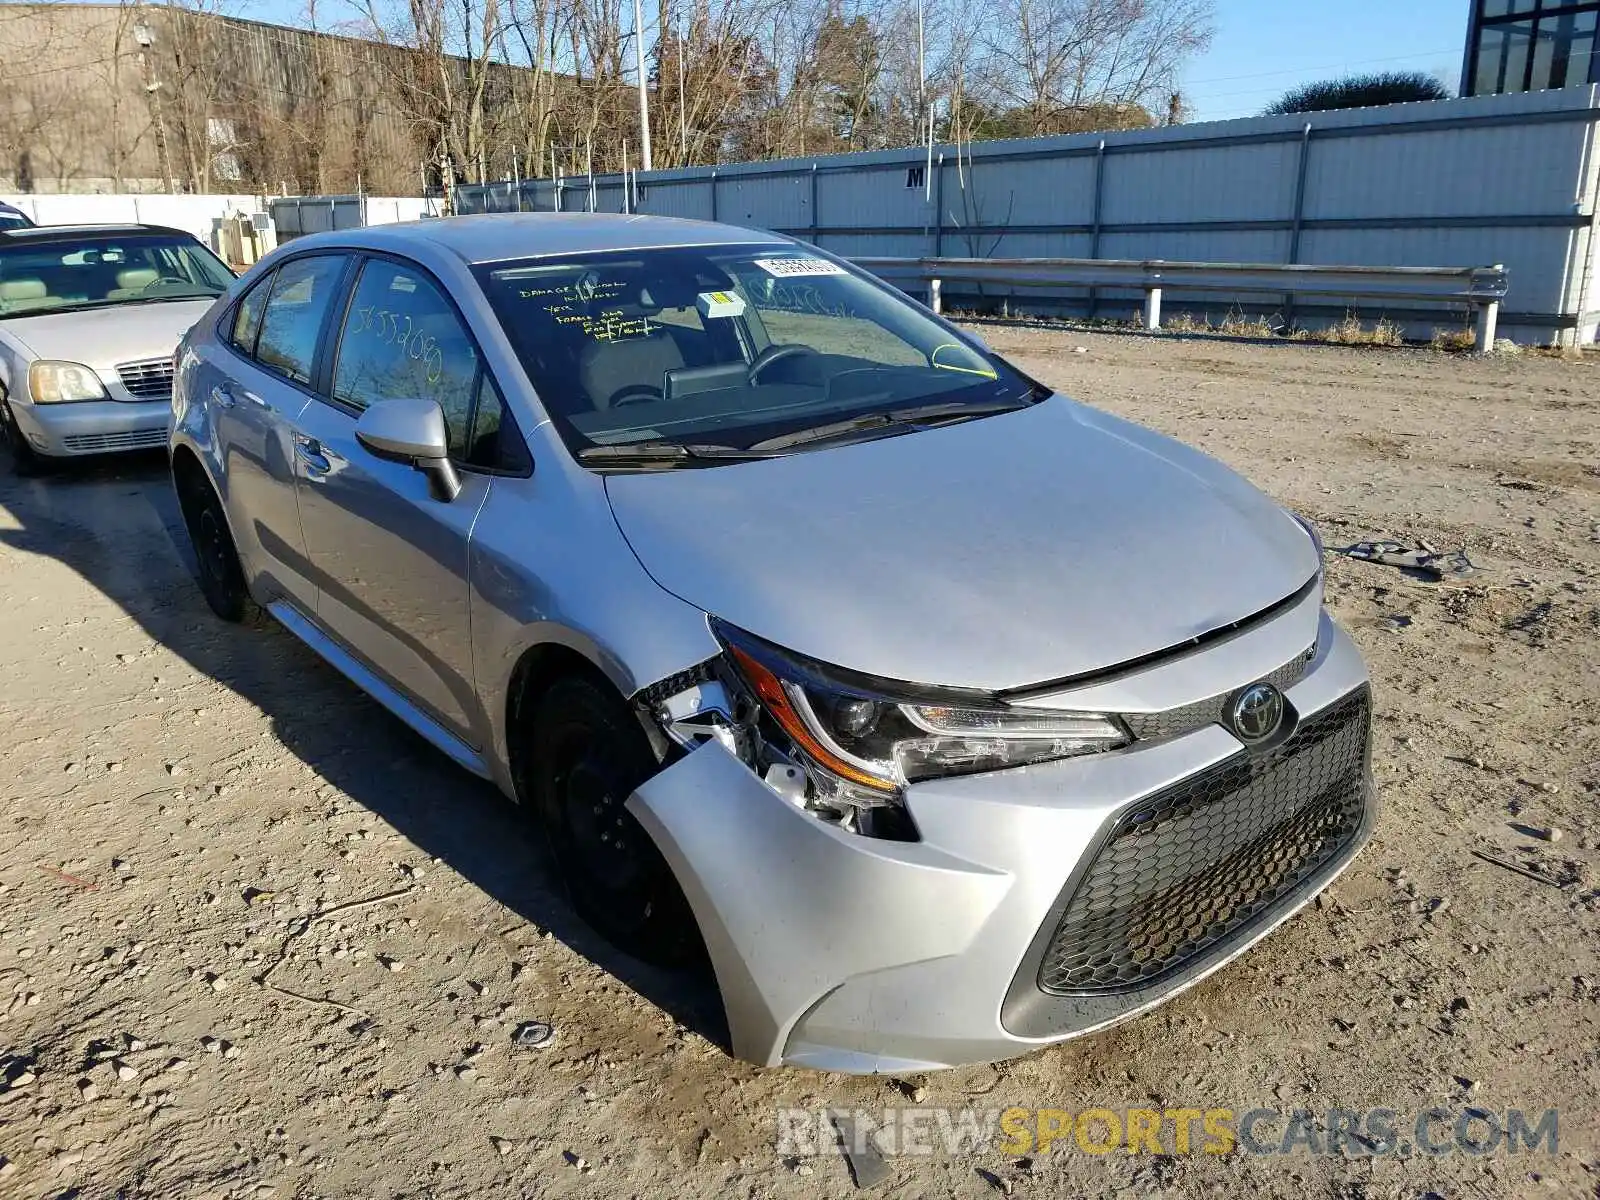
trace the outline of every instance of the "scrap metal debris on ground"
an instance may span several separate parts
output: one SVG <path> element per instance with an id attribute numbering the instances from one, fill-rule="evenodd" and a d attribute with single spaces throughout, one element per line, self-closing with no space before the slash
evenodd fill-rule
<path id="1" fill-rule="evenodd" d="M 1334 552 L 1356 559 L 1398 567 L 1410 574 L 1419 574 L 1434 581 L 1466 578 L 1477 574 L 1481 570 L 1469 560 L 1464 549 L 1440 552 L 1423 543 L 1416 547 L 1410 547 L 1398 542 L 1385 540 L 1359 542 L 1347 547 L 1334 548 Z"/>
<path id="2" fill-rule="evenodd" d="M 549 1047 L 555 1040 L 555 1028 L 549 1021 L 531 1020 L 520 1024 L 512 1034 L 512 1044 L 518 1050 L 541 1049 Z"/>

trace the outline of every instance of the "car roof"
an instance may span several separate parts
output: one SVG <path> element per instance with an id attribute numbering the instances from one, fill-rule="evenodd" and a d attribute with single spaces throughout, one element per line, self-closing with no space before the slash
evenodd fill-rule
<path id="1" fill-rule="evenodd" d="M 470 265 L 544 256 L 710 245 L 792 244 L 792 239 L 776 234 L 718 223 L 657 216 L 595 213 L 502 213 L 435 218 L 326 233 L 293 240 L 295 246 L 316 244 L 401 252 L 423 241 L 452 253 Z"/>
<path id="2" fill-rule="evenodd" d="M 0 245 L 65 241 L 89 237 L 137 234 L 151 234 L 176 236 L 194 240 L 192 232 L 171 227 L 146 224 L 91 224 L 87 225 L 46 225 L 0 230 Z"/>

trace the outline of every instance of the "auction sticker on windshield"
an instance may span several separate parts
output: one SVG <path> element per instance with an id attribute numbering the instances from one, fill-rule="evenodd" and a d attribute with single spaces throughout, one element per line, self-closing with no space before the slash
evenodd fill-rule
<path id="1" fill-rule="evenodd" d="M 742 297 L 734 293 L 716 291 L 701 293 L 697 297 L 697 308 L 703 318 L 734 318 L 742 315 L 745 310 L 745 302 Z"/>
<path id="2" fill-rule="evenodd" d="M 845 275 L 843 268 L 826 260 L 801 257 L 783 258 L 755 259 L 754 264 L 772 276 L 782 278 Z"/>

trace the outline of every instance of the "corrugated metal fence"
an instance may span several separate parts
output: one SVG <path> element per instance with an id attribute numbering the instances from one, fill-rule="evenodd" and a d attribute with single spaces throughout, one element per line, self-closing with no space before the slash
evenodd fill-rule
<path id="1" fill-rule="evenodd" d="M 1595 234 L 1600 165 L 1600 88 L 1585 88 L 1091 135 L 936 148 L 931 158 L 919 149 L 650 173 L 625 188 L 621 175 L 459 187 L 457 211 L 629 211 L 717 220 L 787 233 L 847 256 L 1059 257 L 1386 266 L 1507 266 L 1512 280 L 1500 327 L 1521 341 L 1595 340 L 1600 313 L 1600 253 Z M 1139 294 L 1077 289 L 1051 295 L 1043 306 L 1077 314 L 1132 315 Z M 1286 296 L 1237 297 L 1237 307 L 1307 320 L 1381 310 L 1371 303 L 1292 305 Z M 1419 327 L 1467 320 L 1467 312 L 1387 305 L 1381 312 Z M 997 289 L 950 290 L 944 296 L 950 307 L 994 307 L 1011 302 Z M 1168 310 L 1226 310 L 1218 298 L 1170 293 Z"/>

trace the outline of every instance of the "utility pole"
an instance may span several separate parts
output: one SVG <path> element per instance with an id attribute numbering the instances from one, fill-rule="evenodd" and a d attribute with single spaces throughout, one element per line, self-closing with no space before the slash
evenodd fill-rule
<path id="1" fill-rule="evenodd" d="M 133 28 L 134 37 L 140 47 L 139 62 L 144 89 L 155 113 L 155 139 L 159 166 L 166 191 L 170 193 L 174 191 L 174 187 L 161 91 L 163 84 L 155 75 L 151 52 L 155 40 L 152 27 L 141 14 Z"/>
<path id="2" fill-rule="evenodd" d="M 927 160 L 924 177 L 925 191 L 925 202 L 932 203 L 932 166 L 933 120 L 932 106 L 927 102 L 925 70 L 925 37 L 924 0 L 918 0 L 917 9 L 918 31 L 918 83 L 919 133 L 924 132 L 922 125 L 926 126 Z"/>
<path id="3" fill-rule="evenodd" d="M 643 41 L 644 27 L 641 0 L 633 0 L 635 23 L 635 42 L 638 82 L 643 170 L 652 170 L 651 146 L 648 104 L 647 79 Z"/>
<path id="4" fill-rule="evenodd" d="M 917 9 L 918 35 L 918 124 L 919 130 L 925 118 L 923 110 L 926 103 L 924 10 L 923 0 L 918 0 Z"/>
<path id="5" fill-rule="evenodd" d="M 678 43 L 677 50 L 679 85 L 680 115 L 680 166 L 688 166 L 689 160 L 687 149 L 686 114 L 685 68 L 686 49 L 683 32 L 683 18 L 681 10 L 678 15 Z"/>

